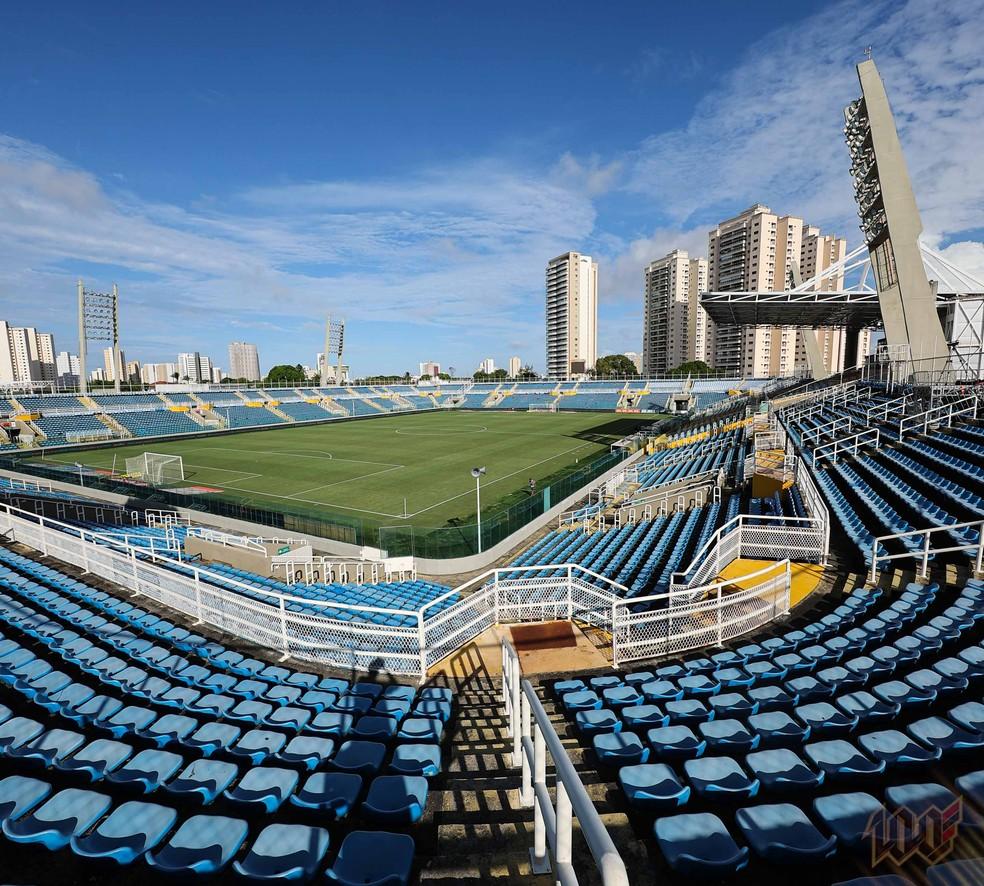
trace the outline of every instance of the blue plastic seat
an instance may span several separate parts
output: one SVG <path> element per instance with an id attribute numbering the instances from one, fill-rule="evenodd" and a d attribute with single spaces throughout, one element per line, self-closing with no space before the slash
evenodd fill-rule
<path id="1" fill-rule="evenodd" d="M 896 730 L 884 730 L 860 735 L 856 740 L 868 756 L 876 760 L 883 760 L 889 769 L 923 766 L 941 758 L 941 748 L 928 749 L 917 743 L 908 736 Z"/>
<path id="2" fill-rule="evenodd" d="M 945 862 L 927 867 L 926 872 L 928 886 L 968 886 L 984 882 L 984 858 L 971 858 Z"/>
<path id="3" fill-rule="evenodd" d="M 693 788 L 698 794 L 710 798 L 724 796 L 750 798 L 757 794 L 760 786 L 759 781 L 750 777 L 733 758 L 725 757 L 704 757 L 688 760 L 683 765 L 688 780 Z"/>
<path id="4" fill-rule="evenodd" d="M 7 750 L 8 755 L 15 758 L 32 760 L 44 766 L 50 766 L 69 756 L 81 746 L 85 740 L 84 736 L 77 732 L 55 728 L 41 734 L 32 740 L 17 747 L 12 747 Z"/>
<path id="5" fill-rule="evenodd" d="M 145 727 L 157 719 L 157 713 L 151 708 L 129 705 L 121 708 L 108 718 L 94 720 L 93 725 L 105 730 L 115 738 L 120 739 L 125 738 Z"/>
<path id="6" fill-rule="evenodd" d="M 372 706 L 375 701 L 367 696 L 351 695 L 347 695 L 340 698 L 331 706 L 331 710 L 337 712 L 350 714 L 358 716 L 365 714 Z"/>
<path id="7" fill-rule="evenodd" d="M 174 824 L 178 814 L 173 810 L 157 804 L 135 801 L 129 801 L 119 806 L 93 830 L 85 836 L 72 836 L 71 841 L 72 851 L 78 855 L 93 858 L 109 858 L 122 865 L 132 863 L 145 852 L 157 846 Z"/>
<path id="8" fill-rule="evenodd" d="M 169 744 L 178 742 L 188 735 L 198 726 L 198 722 L 193 718 L 178 714 L 166 714 L 136 732 L 140 735 L 152 741 L 161 749 Z"/>
<path id="9" fill-rule="evenodd" d="M 885 791 L 885 804 L 892 812 L 903 808 L 917 820 L 933 809 L 943 812 L 957 803 L 957 796 L 945 786 L 934 783 L 920 783 L 890 786 Z"/>
<path id="10" fill-rule="evenodd" d="M 248 770 L 237 784 L 224 790 L 222 795 L 234 803 L 257 807 L 268 813 L 273 813 L 282 805 L 293 792 L 299 780 L 298 773 L 294 770 L 270 766 L 264 766 Z"/>
<path id="11" fill-rule="evenodd" d="M 384 743 L 354 740 L 348 740 L 342 743 L 331 762 L 333 767 L 338 770 L 357 773 L 364 776 L 373 775 L 381 768 L 386 749 Z"/>
<path id="12" fill-rule="evenodd" d="M 391 717 L 398 721 L 409 715 L 411 707 L 411 702 L 399 699 L 380 698 L 369 711 L 371 715 L 386 717 Z M 439 703 L 431 702 L 426 704 L 441 704 Z"/>
<path id="13" fill-rule="evenodd" d="M 380 698 L 410 703 L 417 697 L 417 687 L 398 684 L 392 684 L 384 687 L 383 691 Z M 450 704 L 450 694 L 447 699 Z"/>
<path id="14" fill-rule="evenodd" d="M 861 724 L 876 723 L 885 720 L 894 720 L 898 715 L 901 709 L 901 705 L 897 703 L 890 703 L 878 698 L 866 691 L 858 691 L 836 697 L 833 702 L 846 714 L 851 717 L 856 717 Z"/>
<path id="15" fill-rule="evenodd" d="M 273 711 L 274 707 L 271 703 L 252 699 L 245 699 L 227 711 L 224 716 L 229 719 L 245 723 L 257 725 L 264 721 Z"/>
<path id="16" fill-rule="evenodd" d="M 677 687 L 675 683 L 665 680 L 654 680 L 643 684 L 640 688 L 647 702 L 662 702 L 680 699 L 683 697 L 683 690 Z"/>
<path id="17" fill-rule="evenodd" d="M 707 745 L 706 741 L 697 737 L 689 726 L 667 726 L 649 730 L 646 737 L 653 751 L 654 758 L 661 760 L 680 760 L 693 758 L 702 755 Z"/>
<path id="18" fill-rule="evenodd" d="M 884 805 L 871 794 L 860 792 L 851 792 L 816 798 L 813 802 L 814 809 L 827 828 L 844 847 L 854 850 L 871 848 L 869 827 L 874 817 L 884 812 Z"/>
<path id="19" fill-rule="evenodd" d="M 736 814 L 736 820 L 749 843 L 759 856 L 771 862 L 783 864 L 803 864 L 831 857 L 836 853 L 836 837 L 824 837 L 797 806 L 787 803 L 741 808 Z"/>
<path id="20" fill-rule="evenodd" d="M 36 738 L 45 730 L 42 724 L 28 718 L 18 716 L 7 719 L 0 726 L 0 752 L 8 752 L 24 745 Z"/>
<path id="21" fill-rule="evenodd" d="M 196 700 L 188 705 L 187 709 L 190 714 L 202 714 L 216 718 L 224 716 L 227 712 L 237 704 L 237 700 L 231 696 L 217 693 L 209 693 L 201 696 Z"/>
<path id="22" fill-rule="evenodd" d="M 758 712 L 759 707 L 757 702 L 750 701 L 745 695 L 737 692 L 724 692 L 718 695 L 708 698 L 708 703 L 715 717 L 724 717 L 728 718 L 745 717 Z"/>
<path id="23" fill-rule="evenodd" d="M 747 698 L 754 704 L 758 704 L 758 713 L 765 713 L 779 711 L 791 711 L 799 702 L 799 696 L 794 692 L 787 691 L 784 686 L 775 685 L 773 686 L 755 686 L 746 691 Z"/>
<path id="24" fill-rule="evenodd" d="M 45 781 L 20 775 L 11 775 L 0 780 L 0 824 L 5 823 L 8 819 L 14 821 L 40 804 L 51 793 L 51 786 Z"/>
<path id="25" fill-rule="evenodd" d="M 397 719 L 389 716 L 375 716 L 370 714 L 359 718 L 350 734 L 353 739 L 386 742 L 396 734 L 399 725 Z"/>
<path id="26" fill-rule="evenodd" d="M 588 678 L 588 684 L 590 689 L 596 692 L 600 692 L 606 689 L 619 687 L 623 685 L 621 677 L 613 675 L 601 675 Z"/>
<path id="27" fill-rule="evenodd" d="M 368 818 L 382 823 L 397 824 L 412 824 L 420 819 L 426 806 L 428 787 L 427 779 L 421 776 L 383 775 L 375 778 L 371 784 L 366 798 L 362 805 L 362 814 Z"/>
<path id="28" fill-rule="evenodd" d="M 302 730 L 311 718 L 312 712 L 304 708 L 293 706 L 277 706 L 263 720 L 264 725 L 295 732 Z"/>
<path id="29" fill-rule="evenodd" d="M 646 762 L 649 757 L 650 751 L 634 733 L 625 732 L 623 733 L 610 733 L 596 734 L 592 739 L 592 744 L 600 762 L 615 766 Z"/>
<path id="30" fill-rule="evenodd" d="M 449 721 L 452 713 L 452 707 L 450 702 L 436 700 L 434 699 L 425 699 L 417 702 L 413 705 L 412 712 L 412 716 L 416 717 L 431 718 L 438 719 L 445 723 Z"/>
<path id="31" fill-rule="evenodd" d="M 685 696 L 702 697 L 713 695 L 720 691 L 722 685 L 711 676 L 704 674 L 693 674 L 678 678 L 677 683 L 678 687 L 683 690 Z"/>
<path id="32" fill-rule="evenodd" d="M 760 738 L 757 734 L 752 733 L 739 719 L 721 719 L 698 724 L 698 730 L 707 744 L 707 748 L 716 753 L 729 754 L 754 750 L 759 746 Z"/>
<path id="33" fill-rule="evenodd" d="M 834 693 L 833 687 L 810 675 L 805 675 L 786 681 L 785 686 L 787 691 L 798 696 L 800 703 L 806 704 L 829 699 Z"/>
<path id="34" fill-rule="evenodd" d="M 775 662 L 771 659 L 762 659 L 764 660 L 751 661 L 745 665 L 744 669 L 754 680 L 757 685 L 777 682 L 784 679 L 788 676 L 788 670 Z"/>
<path id="35" fill-rule="evenodd" d="M 321 814 L 330 815 L 336 819 L 341 819 L 347 816 L 353 808 L 362 786 L 362 776 L 352 773 L 330 772 L 318 772 L 309 776 L 301 787 L 290 798 L 290 803 L 301 808 L 317 810 Z"/>
<path id="36" fill-rule="evenodd" d="M 289 764 L 302 766 L 308 770 L 315 770 L 329 759 L 334 751 L 334 741 L 331 739 L 305 735 L 299 735 L 291 739 L 275 756 L 275 760 Z"/>
<path id="37" fill-rule="evenodd" d="M 419 691 L 418 698 L 425 700 L 435 700 L 448 702 L 452 702 L 453 698 L 453 694 L 451 689 L 446 687 L 425 687 Z"/>
<path id="38" fill-rule="evenodd" d="M 816 742 L 805 745 L 804 752 L 813 764 L 829 778 L 836 780 L 850 780 L 881 775 L 887 766 L 883 760 L 872 761 L 843 738 L 826 741 Z"/>
<path id="39" fill-rule="evenodd" d="M 279 752 L 286 742 L 286 738 L 282 733 L 259 729 L 252 729 L 243 734 L 236 743 L 227 747 L 226 752 L 232 755 L 246 758 L 255 766 L 259 766 L 268 758 Z"/>
<path id="40" fill-rule="evenodd" d="M 603 706 L 601 699 L 596 692 L 589 690 L 585 690 L 566 693 L 562 698 L 562 704 L 567 712 L 575 712 L 580 710 L 599 709 Z"/>
<path id="41" fill-rule="evenodd" d="M 746 867 L 748 862 L 748 850 L 743 847 L 738 847 L 720 819 L 709 812 L 662 817 L 657 819 L 654 825 L 654 834 L 664 857 L 671 868 L 681 874 L 710 879 L 730 876 Z"/>
<path id="42" fill-rule="evenodd" d="M 219 751 L 229 747 L 238 739 L 242 732 L 239 726 L 227 723 L 209 722 L 198 728 L 195 732 L 183 739 L 182 744 L 197 750 L 205 756 L 210 756 Z"/>
<path id="43" fill-rule="evenodd" d="M 710 720 L 714 718 L 714 711 L 709 709 L 702 700 L 685 698 L 679 700 L 667 701 L 664 705 L 664 710 L 669 717 L 672 724 L 681 725 L 691 725 Z"/>
<path id="44" fill-rule="evenodd" d="M 644 731 L 649 729 L 667 725 L 670 719 L 658 706 L 651 704 L 643 704 L 626 708 L 621 711 L 621 720 L 625 728 L 636 731 Z"/>
<path id="45" fill-rule="evenodd" d="M 433 744 L 402 744 L 397 746 L 388 767 L 388 771 L 398 774 L 431 777 L 438 775 L 441 770 L 441 751 L 440 746 Z"/>
<path id="46" fill-rule="evenodd" d="M 818 738 L 850 733 L 858 725 L 859 717 L 849 715 L 830 704 L 826 702 L 819 702 L 800 706 L 795 709 L 795 714 L 800 721 L 810 729 L 810 734 Z"/>
<path id="47" fill-rule="evenodd" d="M 778 749 L 754 752 L 746 756 L 746 763 L 762 784 L 763 789 L 771 791 L 799 791 L 820 785 L 824 780 L 824 773 L 811 770 L 798 755 L 787 749 Z"/>
<path id="48" fill-rule="evenodd" d="M 606 688 L 602 690 L 603 705 L 609 709 L 618 710 L 627 707 L 641 705 L 645 701 L 644 697 L 635 687 L 629 686 L 618 686 L 610 688 Z"/>
<path id="49" fill-rule="evenodd" d="M 317 714 L 308 724 L 307 729 L 318 734 L 330 736 L 337 739 L 344 738 L 351 729 L 355 718 L 350 714 L 332 711 L 328 710 Z"/>
<path id="50" fill-rule="evenodd" d="M 183 762 L 181 755 L 166 751 L 147 749 L 139 752 L 118 768 L 105 775 L 106 779 L 115 783 L 141 789 L 145 794 L 155 790 L 171 777 L 181 766 Z"/>
<path id="51" fill-rule="evenodd" d="M 810 735 L 811 730 L 808 725 L 798 723 L 782 710 L 751 715 L 748 719 L 748 727 L 759 735 L 761 748 L 780 747 L 797 747 L 803 744 Z"/>
<path id="52" fill-rule="evenodd" d="M 651 671 L 645 670 L 624 675 L 623 682 L 627 685 L 639 688 L 644 684 L 650 682 L 654 679 L 654 675 Z"/>
<path id="53" fill-rule="evenodd" d="M 59 792 L 31 811 L 16 819 L 7 818 L 2 825 L 3 833 L 11 840 L 21 843 L 40 843 L 50 850 L 60 849 L 68 845 L 72 837 L 86 831 L 105 814 L 112 802 L 108 796 L 92 791 L 70 788 Z"/>
<path id="54" fill-rule="evenodd" d="M 930 717 L 911 723 L 906 730 L 918 741 L 931 748 L 939 748 L 943 753 L 964 752 L 978 750 L 984 747 L 984 735 L 969 731 L 950 721 L 939 717 Z"/>
<path id="55" fill-rule="evenodd" d="M 984 703 L 970 701 L 956 706 L 948 711 L 947 717 L 959 726 L 972 732 L 984 732 Z"/>
<path id="56" fill-rule="evenodd" d="M 175 833 L 158 850 L 146 852 L 145 859 L 151 867 L 168 873 L 186 875 L 215 873 L 223 869 L 238 851 L 245 840 L 248 830 L 246 822 L 240 819 L 210 815 L 194 815 L 184 821 Z"/>
<path id="57" fill-rule="evenodd" d="M 410 876 L 415 848 L 413 840 L 410 836 L 376 831 L 354 831 L 346 836 L 331 867 L 326 872 L 327 879 L 342 886 L 406 886 Z"/>
<path id="58" fill-rule="evenodd" d="M 192 762 L 181 771 L 174 779 L 163 787 L 166 792 L 183 797 L 197 797 L 204 806 L 212 803 L 232 782 L 238 776 L 238 767 L 233 763 L 203 758 Z"/>
<path id="59" fill-rule="evenodd" d="M 298 824 L 271 824 L 264 828 L 252 845 L 244 858 L 233 863 L 233 870 L 247 878 L 257 880 L 306 880 L 312 877 L 327 853 L 329 842 L 329 832 L 321 828 Z"/>
<path id="60" fill-rule="evenodd" d="M 575 715 L 575 723 L 580 733 L 586 737 L 608 732 L 617 732 L 622 730 L 623 723 L 613 711 L 605 709 L 578 711 Z"/>
<path id="61" fill-rule="evenodd" d="M 629 803 L 637 807 L 658 812 L 667 812 L 687 803 L 692 789 L 681 784 L 673 770 L 669 766 L 659 763 L 646 763 L 624 766 L 619 771 L 618 779 Z"/>
<path id="62" fill-rule="evenodd" d="M 553 684 L 553 692 L 558 698 L 562 698 L 566 694 L 572 692 L 579 692 L 587 690 L 586 684 L 580 679 L 568 679 L 557 681 Z"/>
<path id="63" fill-rule="evenodd" d="M 399 726 L 396 736 L 397 741 L 417 743 L 435 743 L 440 742 L 443 736 L 443 724 L 441 720 L 429 718 L 407 717 Z"/>

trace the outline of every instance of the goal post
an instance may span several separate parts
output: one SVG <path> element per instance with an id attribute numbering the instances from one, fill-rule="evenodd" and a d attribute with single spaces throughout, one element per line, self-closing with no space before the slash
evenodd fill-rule
<path id="1" fill-rule="evenodd" d="M 557 408 L 556 403 L 546 403 L 544 404 L 531 404 L 527 407 L 529 412 L 557 412 Z"/>
<path id="2" fill-rule="evenodd" d="M 126 474 L 131 477 L 141 479 L 151 485 L 159 486 L 185 480 L 182 456 L 145 452 L 142 455 L 126 459 Z"/>

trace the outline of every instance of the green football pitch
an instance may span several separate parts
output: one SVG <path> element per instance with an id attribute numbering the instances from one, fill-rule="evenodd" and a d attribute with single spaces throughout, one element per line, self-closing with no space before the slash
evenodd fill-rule
<path id="1" fill-rule="evenodd" d="M 105 471 L 123 472 L 126 459 L 148 452 L 181 455 L 184 463 L 185 487 L 207 487 L 209 497 L 225 498 L 254 507 L 292 513 L 352 515 L 365 523 L 433 527 L 473 521 L 475 513 L 475 483 L 470 470 L 478 465 L 486 468 L 481 487 L 483 516 L 490 515 L 526 497 L 530 477 L 540 490 L 610 450 L 610 444 L 655 419 L 596 413 L 536 413 L 436 411 L 423 413 L 169 441 L 145 441 L 110 448 L 45 454 L 44 463 L 82 464 Z"/>

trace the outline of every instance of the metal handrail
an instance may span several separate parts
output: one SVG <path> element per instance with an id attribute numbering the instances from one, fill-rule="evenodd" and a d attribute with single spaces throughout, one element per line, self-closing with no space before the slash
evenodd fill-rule
<path id="1" fill-rule="evenodd" d="M 920 558 L 920 564 L 917 574 L 922 578 L 928 578 L 929 562 L 936 554 L 955 552 L 977 551 L 974 557 L 975 565 L 974 574 L 981 574 L 984 562 L 984 520 L 973 521 L 937 526 L 880 536 L 873 539 L 871 565 L 869 576 L 871 584 L 877 581 L 877 563 L 901 559 Z M 944 533 L 966 528 L 975 528 L 978 533 L 978 541 L 939 548 L 931 548 L 931 536 L 935 533 Z M 900 540 L 904 538 L 913 538 L 923 536 L 923 544 L 921 550 L 909 550 L 895 554 L 879 554 L 878 549 L 887 540 Z"/>
<path id="2" fill-rule="evenodd" d="M 573 818 L 577 818 L 580 830 L 595 861 L 603 886 L 629 886 L 628 874 L 622 859 L 530 682 L 522 677 L 518 655 L 508 639 L 502 638 L 503 702 L 506 711 L 509 734 L 513 742 L 513 766 L 522 766 L 521 806 L 534 808 L 534 844 L 531 850 L 531 869 L 534 874 L 544 874 L 553 870 L 556 882 L 565 886 L 577 886 L 579 881 L 573 863 Z M 556 806 L 547 783 L 547 753 L 554 764 Z"/>
<path id="3" fill-rule="evenodd" d="M 828 454 L 832 464 L 836 464 L 838 452 L 850 452 L 856 454 L 864 445 L 873 444 L 876 449 L 880 447 L 881 434 L 879 428 L 872 428 L 844 437 L 816 447 L 811 451 L 812 465 L 816 469 L 819 458 Z"/>
<path id="4" fill-rule="evenodd" d="M 978 402 L 977 396 L 969 396 L 953 402 L 939 405 L 913 415 L 902 417 L 899 422 L 898 431 L 898 440 L 901 442 L 909 424 L 916 428 L 921 426 L 921 433 L 926 434 L 930 426 L 946 422 L 947 427 L 951 427 L 954 416 L 969 414 L 976 417 Z"/>

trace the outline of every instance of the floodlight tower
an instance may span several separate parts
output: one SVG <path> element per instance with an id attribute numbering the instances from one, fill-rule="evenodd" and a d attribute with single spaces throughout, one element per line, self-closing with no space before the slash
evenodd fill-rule
<path id="1" fill-rule="evenodd" d="M 323 364 L 322 365 L 321 386 L 329 386 L 328 369 L 332 357 L 336 357 L 336 384 L 342 384 L 342 375 L 345 323 L 344 319 L 332 320 L 330 314 L 326 320 Z"/>
<path id="2" fill-rule="evenodd" d="M 111 293 L 101 293 L 86 289 L 82 280 L 78 280 L 79 374 L 79 388 L 82 395 L 87 393 L 86 359 L 87 353 L 87 342 L 92 341 L 107 341 L 112 342 L 114 387 L 116 392 L 120 392 L 122 369 L 120 365 L 118 297 L 118 286 L 113 284 Z"/>

